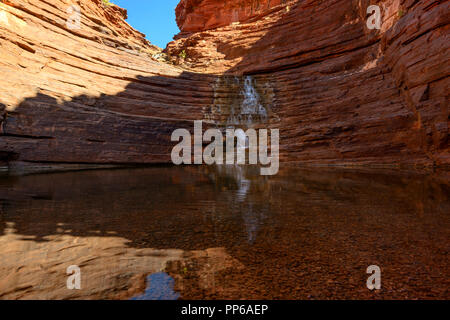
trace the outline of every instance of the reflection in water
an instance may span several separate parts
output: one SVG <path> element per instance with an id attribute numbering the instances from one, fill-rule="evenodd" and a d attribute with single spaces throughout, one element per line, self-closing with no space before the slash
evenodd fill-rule
<path id="1" fill-rule="evenodd" d="M 0 178 L 0 299 L 120 299 L 159 298 L 204 299 L 239 299 L 448 298 L 449 276 L 448 256 L 449 248 L 450 178 L 447 171 L 429 174 L 395 171 L 367 171 L 285 168 L 275 176 L 259 176 L 259 168 L 232 166 L 215 167 L 166 167 L 78 172 Z M 382 290 L 371 293 L 366 287 L 366 267 L 373 264 L 382 268 Z M 82 272 L 82 290 L 66 290 L 66 269 L 70 265 L 79 265 Z"/>
<path id="2" fill-rule="evenodd" d="M 132 298 L 131 300 L 177 300 L 181 295 L 173 290 L 174 284 L 174 279 L 166 273 L 162 272 L 158 272 L 150 275 L 147 278 L 147 282 L 148 286 L 144 294 Z"/>
<path id="3" fill-rule="evenodd" d="M 234 182 L 236 187 L 235 194 L 231 193 L 230 202 L 232 211 L 239 215 L 242 215 L 243 223 L 246 229 L 248 242 L 253 243 L 256 238 L 259 225 L 261 224 L 269 205 L 268 203 L 261 202 L 258 208 L 253 208 L 254 202 L 252 201 L 247 201 L 249 192 L 252 185 L 252 181 L 245 178 L 245 172 L 248 172 L 250 167 L 230 165 L 216 166 L 216 173 L 212 178 L 219 183 L 225 178 Z M 264 179 L 258 179 L 258 183 L 260 183 L 261 188 L 265 183 Z M 260 187 L 261 192 L 260 196 L 263 196 L 264 192 Z"/>

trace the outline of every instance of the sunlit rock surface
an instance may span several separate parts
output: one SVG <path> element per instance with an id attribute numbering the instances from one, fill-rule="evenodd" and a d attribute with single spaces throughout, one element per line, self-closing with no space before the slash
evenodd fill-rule
<path id="1" fill-rule="evenodd" d="M 60 1 L 10 1 L 0 4 L 2 21 L 0 27 L 1 113 L 0 160 L 11 160 L 41 162 L 84 163 L 154 163 L 169 162 L 171 146 L 170 135 L 175 128 L 191 126 L 190 120 L 202 119 L 202 107 L 210 103 L 212 95 L 211 77 L 187 73 L 172 65 L 156 61 L 152 57 L 157 48 L 149 44 L 140 34 L 125 23 L 123 11 L 114 6 L 103 7 L 102 1 L 85 1 L 80 1 L 81 14 L 81 30 L 70 30 L 66 25 L 68 2 Z"/>
<path id="2" fill-rule="evenodd" d="M 192 31 L 197 32 L 220 27 L 235 23 L 239 23 L 253 19 L 257 19 L 271 11 L 269 10 L 283 3 L 289 2 L 285 0 L 234 0 L 230 1 L 210 0 L 181 0 L 176 9 L 177 23 L 182 32 L 187 32 Z"/>

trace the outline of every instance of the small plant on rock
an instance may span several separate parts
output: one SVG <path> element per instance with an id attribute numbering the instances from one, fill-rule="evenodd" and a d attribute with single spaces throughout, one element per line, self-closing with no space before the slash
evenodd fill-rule
<path id="1" fill-rule="evenodd" d="M 187 55 L 185 50 L 183 50 L 179 53 L 179 57 L 184 60 L 184 58 L 185 60 Z"/>
<path id="2" fill-rule="evenodd" d="M 111 6 L 114 4 L 109 1 L 111 0 L 102 0 L 103 4 L 103 5 L 107 6 Z"/>

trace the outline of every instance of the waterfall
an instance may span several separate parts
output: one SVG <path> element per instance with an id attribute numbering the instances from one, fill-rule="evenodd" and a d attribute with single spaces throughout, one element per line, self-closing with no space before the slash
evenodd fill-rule
<path id="1" fill-rule="evenodd" d="M 250 128 L 257 124 L 265 123 L 272 114 L 269 110 L 272 103 L 273 95 L 273 89 L 270 83 L 265 79 L 255 78 L 251 76 L 225 76 L 217 78 L 214 84 L 214 104 L 207 110 L 205 110 L 205 118 L 221 127 L 238 128 Z"/>
<path id="2" fill-rule="evenodd" d="M 243 94 L 244 99 L 242 103 L 241 112 L 241 114 L 248 115 L 255 114 L 259 108 L 260 105 L 259 100 L 259 96 L 254 87 L 253 84 L 252 78 L 250 76 L 246 76 L 248 77 L 245 77 L 243 89 L 241 91 L 242 96 Z"/>
<path id="3" fill-rule="evenodd" d="M 241 112 L 242 115 L 246 115 L 247 121 L 249 125 L 253 124 L 253 116 L 255 116 L 261 120 L 265 120 L 267 117 L 267 112 L 263 105 L 262 105 L 260 97 L 254 85 L 254 79 L 250 76 L 246 76 L 244 80 L 244 84 L 243 88 L 241 92 L 244 98 L 242 103 Z"/>
<path id="4" fill-rule="evenodd" d="M 239 78 L 235 76 L 234 80 L 238 87 L 241 88 L 240 93 L 239 93 L 242 98 L 242 103 L 241 103 L 239 112 L 237 115 L 234 106 L 231 106 L 230 110 L 230 114 L 227 121 L 227 125 L 244 125 L 249 127 L 254 124 L 254 120 L 259 120 L 263 121 L 267 119 L 267 112 L 262 103 L 259 95 L 255 87 L 254 83 L 254 79 L 250 76 L 245 76 L 243 80 L 243 84 L 241 87 L 241 82 Z"/>

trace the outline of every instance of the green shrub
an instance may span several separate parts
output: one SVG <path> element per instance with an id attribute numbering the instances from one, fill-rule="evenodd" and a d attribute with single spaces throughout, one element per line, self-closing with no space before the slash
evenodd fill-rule
<path id="1" fill-rule="evenodd" d="M 187 55 L 185 50 L 184 50 L 180 52 L 179 55 L 180 58 L 185 59 Z"/>

